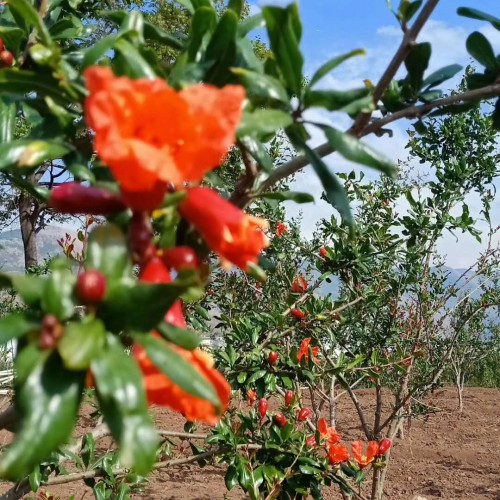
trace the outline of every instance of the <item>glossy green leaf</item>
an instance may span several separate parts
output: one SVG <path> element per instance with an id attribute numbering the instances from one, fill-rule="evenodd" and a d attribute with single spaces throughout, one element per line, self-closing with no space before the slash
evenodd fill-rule
<path id="1" fill-rule="evenodd" d="M 258 195 L 259 198 L 272 199 L 274 200 L 285 201 L 289 200 L 299 204 L 308 203 L 314 202 L 314 196 L 308 193 L 288 191 L 283 191 L 279 192 L 271 192 Z"/>
<path id="2" fill-rule="evenodd" d="M 396 164 L 377 151 L 350 134 L 344 133 L 332 127 L 324 126 L 323 129 L 330 145 L 344 157 L 348 160 L 362 164 L 376 169 L 388 175 L 393 176 L 396 172 Z"/>
<path id="3" fill-rule="evenodd" d="M 291 93 L 298 96 L 301 94 L 303 77 L 302 73 L 303 63 L 303 57 L 301 53 L 299 45 L 300 39 L 300 20 L 298 16 L 298 9 L 296 4 L 291 4 L 286 8 L 282 8 L 274 6 L 267 6 L 262 9 L 262 13 L 265 20 L 269 41 L 282 77 Z"/>
<path id="4" fill-rule="evenodd" d="M 463 7 L 457 8 L 457 14 L 464 17 L 467 17 L 484 21 L 491 23 L 493 27 L 500 31 L 500 19 L 496 17 L 479 10 L 471 8 Z"/>
<path id="5" fill-rule="evenodd" d="M 289 98 L 285 88 L 283 86 L 280 81 L 270 76 L 241 68 L 235 68 L 231 71 L 237 75 L 242 83 L 246 87 L 248 97 L 266 101 L 269 100 L 273 100 L 289 104 Z"/>
<path id="6" fill-rule="evenodd" d="M 429 89 L 434 87 L 453 77 L 462 70 L 462 66 L 458 64 L 452 64 L 439 69 L 427 77 L 425 79 L 422 84 L 423 88 Z"/>
<path id="7" fill-rule="evenodd" d="M 233 489 L 238 483 L 238 471 L 235 465 L 231 464 L 228 468 L 225 475 L 224 479 L 226 487 L 229 491 Z"/>
<path id="8" fill-rule="evenodd" d="M 105 56 L 107 52 L 111 50 L 114 46 L 120 35 L 116 34 L 111 34 L 106 37 L 96 42 L 95 44 L 84 50 L 83 64 L 83 68 L 97 64 L 100 59 Z"/>
<path id="9" fill-rule="evenodd" d="M 353 57 L 366 54 L 366 51 L 363 49 L 357 49 L 335 57 L 331 59 L 322 65 L 313 75 L 309 83 L 309 88 L 313 87 L 313 86 L 331 71 L 341 64 L 345 61 Z"/>
<path id="10" fill-rule="evenodd" d="M 247 135 L 256 136 L 271 134 L 280 129 L 284 129 L 293 123 L 293 120 L 290 114 L 279 110 L 267 109 L 259 109 L 253 112 L 244 112 L 243 116 L 237 131 L 237 137 L 243 137 Z"/>
<path id="11" fill-rule="evenodd" d="M 42 307 L 45 313 L 54 315 L 61 321 L 67 319 L 73 315 L 75 306 L 74 291 L 75 278 L 69 270 L 65 269 L 54 269 L 45 283 L 44 290 L 41 302 Z"/>
<path id="12" fill-rule="evenodd" d="M 0 319 L 0 344 L 4 344 L 10 340 L 19 338 L 31 332 L 37 331 L 41 326 L 37 323 L 29 320 L 24 313 L 18 312 L 20 313 L 11 313 L 1 318 Z"/>
<path id="13" fill-rule="evenodd" d="M 352 228 L 354 226 L 354 222 L 351 211 L 348 198 L 344 188 L 335 174 L 332 173 L 321 159 L 317 153 L 306 145 L 303 146 L 303 147 L 310 161 L 324 188 L 327 199 L 339 212 L 346 224 Z"/>
<path id="14" fill-rule="evenodd" d="M 107 348 L 101 350 L 100 354 L 92 360 L 91 369 L 94 376 L 98 400 L 106 422 L 119 446 L 119 460 L 126 468 L 133 468 L 136 473 L 143 474 L 149 472 L 154 462 L 158 443 L 157 437 L 152 420 L 148 413 L 146 398 L 144 391 L 141 371 L 133 359 L 126 354 L 120 344 L 110 342 Z"/>
<path id="15" fill-rule="evenodd" d="M 13 442 L 2 455 L 0 461 L 0 475 L 6 479 L 18 480 L 32 471 L 35 466 L 46 458 L 69 438 L 75 424 L 84 383 L 85 372 L 68 371 L 64 367 L 58 355 L 54 354 L 48 358 L 48 351 L 40 351 L 29 346 L 19 353 L 15 366 L 17 371 L 15 407 L 20 417 L 21 430 L 16 434 Z"/>
<path id="16" fill-rule="evenodd" d="M 30 27 L 35 27 L 37 36 L 45 45 L 51 45 L 52 41 L 49 33 L 44 23 L 31 3 L 27 0 L 9 0 L 8 2 L 9 8 L 13 15 L 18 19 L 22 19 L 27 33 Z"/>
<path id="17" fill-rule="evenodd" d="M 252 157 L 254 158 L 264 171 L 269 172 L 273 169 L 273 161 L 266 149 L 263 143 L 259 140 L 251 136 L 248 135 L 240 138 L 239 141 Z"/>
<path id="18" fill-rule="evenodd" d="M 322 107 L 330 111 L 343 111 L 351 104 L 369 95 L 370 93 L 370 89 L 366 87 L 354 89 L 344 91 L 332 90 L 309 90 L 305 93 L 304 100 L 304 105 L 307 107 Z"/>
<path id="19" fill-rule="evenodd" d="M 156 75 L 153 69 L 150 65 L 134 45 L 122 38 L 115 41 L 114 48 L 121 54 L 126 65 L 126 74 L 132 78 L 145 78 L 154 79 Z"/>
<path id="20" fill-rule="evenodd" d="M 494 52 L 490 42 L 482 33 L 476 31 L 469 35 L 466 42 L 466 47 L 469 54 L 483 66 L 492 71 L 496 71 L 498 68 L 498 64 L 496 60 Z"/>
<path id="21" fill-rule="evenodd" d="M 217 408 L 220 407 L 220 401 L 215 389 L 205 376 L 196 370 L 194 366 L 183 358 L 178 352 L 173 349 L 164 341 L 153 336 L 149 334 L 138 334 L 134 335 L 134 340 L 144 348 L 149 358 L 155 365 L 162 372 L 175 384 L 191 395 L 208 401 Z"/>
<path id="22" fill-rule="evenodd" d="M 46 161 L 60 158 L 70 151 L 70 147 L 59 141 L 53 140 L 38 140 L 20 139 L 8 143 L 0 144 L 0 170 L 10 167 L 35 167 Z"/>
<path id="23" fill-rule="evenodd" d="M 408 72 L 408 76 L 407 79 L 410 86 L 414 92 L 418 91 L 422 86 L 424 74 L 428 66 L 431 54 L 431 44 L 427 42 L 424 42 L 413 45 L 408 55 L 405 60 L 405 66 Z"/>
<path id="24" fill-rule="evenodd" d="M 88 244 L 86 258 L 86 269 L 97 269 L 103 273 L 109 281 L 117 280 L 130 274 L 131 268 L 131 264 L 128 254 L 125 236 L 122 231 L 118 226 L 111 224 L 98 226 L 90 233 Z"/>
<path id="25" fill-rule="evenodd" d="M 75 370 L 82 370 L 88 368 L 93 358 L 98 355 L 105 345 L 106 335 L 105 325 L 99 320 L 92 316 L 85 316 L 81 323 L 71 322 L 65 325 L 64 330 L 64 334 L 58 345 L 58 350 L 65 365 L 68 369 Z"/>
<path id="26" fill-rule="evenodd" d="M 27 36 L 23 30 L 17 27 L 5 26 L 0 26 L 0 36 L 4 42 L 5 46 L 9 47 L 9 49 L 16 57 L 20 54 L 21 43 Z"/>
<path id="27" fill-rule="evenodd" d="M 167 340 L 187 350 L 193 350 L 199 346 L 201 341 L 199 334 L 192 330 L 176 327 L 177 326 L 162 321 L 155 329 Z"/>

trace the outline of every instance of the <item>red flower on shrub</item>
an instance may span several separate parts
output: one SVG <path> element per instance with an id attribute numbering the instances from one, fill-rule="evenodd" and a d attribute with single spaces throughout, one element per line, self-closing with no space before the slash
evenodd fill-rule
<path id="1" fill-rule="evenodd" d="M 331 465 L 343 462 L 349 459 L 349 452 L 346 446 L 339 444 L 334 444 L 329 447 L 328 452 L 328 458 Z"/>
<path id="2" fill-rule="evenodd" d="M 292 308 L 291 310 L 291 314 L 295 317 L 300 320 L 304 318 L 305 317 L 305 313 L 296 308 Z"/>
<path id="3" fill-rule="evenodd" d="M 182 216 L 195 226 L 210 248 L 218 254 L 223 265 L 234 264 L 246 271 L 250 263 L 256 264 L 258 255 L 269 243 L 263 231 L 269 224 L 263 219 L 246 214 L 235 206 L 221 197 L 214 191 L 208 188 L 197 187 L 188 190 L 186 198 L 179 204 L 179 209 Z"/>
<path id="4" fill-rule="evenodd" d="M 257 398 L 257 394 L 256 391 L 250 388 L 248 389 L 247 390 L 247 399 L 250 406 L 253 406 Z"/>
<path id="5" fill-rule="evenodd" d="M 116 77 L 110 68 L 95 66 L 87 69 L 84 74 L 89 94 L 85 102 L 85 114 L 88 125 L 95 131 L 95 148 L 101 159 L 108 165 L 123 190 L 134 193 L 147 193 L 160 184 L 172 183 L 179 186 L 184 182 L 200 182 L 208 171 L 218 166 L 235 139 L 235 131 L 240 120 L 245 93 L 244 88 L 238 85 L 229 85 L 221 89 L 208 85 L 201 84 L 192 86 L 177 92 L 161 78 L 132 80 L 127 77 Z"/>
<path id="6" fill-rule="evenodd" d="M 372 462 L 378 454 L 379 448 L 378 442 L 374 441 L 369 441 L 366 449 L 366 453 L 364 453 L 364 443 L 360 440 L 356 440 L 358 441 L 353 442 L 351 446 L 353 456 L 356 461 L 360 466 L 360 467 L 364 467 Z"/>
<path id="7" fill-rule="evenodd" d="M 315 447 L 317 444 L 316 439 L 314 435 L 312 435 L 306 439 L 306 445 L 309 447 Z"/>
<path id="8" fill-rule="evenodd" d="M 307 290 L 308 286 L 308 282 L 304 279 L 302 275 L 299 274 L 297 278 L 298 279 L 293 280 L 291 290 L 295 293 L 303 293 Z"/>
<path id="9" fill-rule="evenodd" d="M 288 230 L 287 226 L 283 223 L 282 222 L 278 222 L 277 224 L 275 233 L 277 237 L 279 237 L 284 236 L 282 235 L 288 231 Z"/>
<path id="10" fill-rule="evenodd" d="M 389 438 L 385 438 L 380 441 L 379 446 L 378 455 L 385 455 L 388 451 L 390 448 L 392 444 L 391 440 Z"/>
<path id="11" fill-rule="evenodd" d="M 221 414 L 227 407 L 230 399 L 231 389 L 224 377 L 215 369 L 213 360 L 209 354 L 199 349 L 191 351 L 179 347 L 169 342 L 169 346 L 179 354 L 195 368 L 214 388 L 222 405 L 218 409 L 209 401 L 193 396 L 177 385 L 154 365 L 143 348 L 137 345 L 133 346 L 133 354 L 142 370 L 147 397 L 149 403 L 167 406 L 181 413 L 189 420 L 197 420 L 212 424 L 216 423 L 219 419 Z M 140 280 L 150 282 L 163 283 L 171 281 L 169 273 L 159 258 L 156 257 L 150 260 L 140 276 Z M 176 301 L 165 317 L 165 321 L 180 327 L 186 326 L 180 301 Z M 161 337 L 155 331 L 151 334 Z"/>
<path id="12" fill-rule="evenodd" d="M 311 410 L 308 408 L 302 408 L 299 410 L 298 417 L 298 421 L 305 421 L 310 415 L 311 414 Z"/>
<path id="13" fill-rule="evenodd" d="M 341 440 L 341 436 L 333 427 L 329 427 L 326 422 L 324 418 L 320 418 L 318 422 L 318 426 L 317 427 L 322 439 L 326 440 L 327 445 L 331 446 L 337 443 Z"/>
<path id="14" fill-rule="evenodd" d="M 305 338 L 302 342 L 297 354 L 297 358 L 300 363 L 302 359 L 304 357 L 307 362 L 309 361 L 309 346 L 312 339 L 310 338 Z M 311 350 L 314 362 L 317 362 L 317 356 L 319 352 L 319 347 L 315 346 L 317 347 L 312 347 Z"/>

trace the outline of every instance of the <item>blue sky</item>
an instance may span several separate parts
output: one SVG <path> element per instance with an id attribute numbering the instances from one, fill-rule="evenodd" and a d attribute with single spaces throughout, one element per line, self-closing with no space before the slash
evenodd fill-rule
<path id="1" fill-rule="evenodd" d="M 301 47 L 305 61 L 305 74 L 309 75 L 329 58 L 355 48 L 366 49 L 366 56 L 352 59 L 324 78 L 320 86 L 339 89 L 363 86 L 363 80 L 368 78 L 375 82 L 381 75 L 401 40 L 401 31 L 393 15 L 387 7 L 385 0 L 303 0 L 299 2 L 303 28 Z M 458 16 L 456 12 L 458 7 L 474 7 L 500 17 L 500 0 L 441 0 L 421 34 L 419 41 L 430 41 L 434 49 L 429 68 L 429 73 L 448 64 L 459 63 L 465 67 L 471 60 L 465 48 L 467 35 L 476 30 L 483 32 L 491 42 L 496 53 L 500 53 L 500 33 L 487 23 Z M 320 200 L 321 186 L 310 170 L 306 169 L 304 173 L 298 176 L 293 189 L 311 192 L 316 195 L 316 205 L 289 205 L 288 214 L 294 216 L 301 211 L 304 218 L 302 228 L 306 235 L 311 235 L 317 221 L 323 217 L 329 218 L 333 208 Z M 440 251 L 446 255 L 448 265 L 458 268 L 465 267 L 473 262 L 482 248 L 473 237 L 459 235 L 458 241 L 448 234 L 439 244 Z M 406 150 L 408 121 L 391 127 L 394 133 L 393 139 L 370 137 L 366 141 L 395 160 L 405 160 L 408 156 Z M 327 113 L 318 110 L 311 113 L 316 121 L 324 121 L 345 129 L 349 126 L 349 119 L 344 116 Z M 326 160 L 334 171 L 344 171 L 352 169 L 354 165 L 333 154 Z M 267 4 L 285 5 L 291 2 L 284 0 L 251 0 L 252 9 L 258 10 L 260 6 Z M 500 201 L 495 201 L 492 220 L 500 221 Z M 468 201 L 473 215 L 479 208 L 478 201 L 472 198 Z M 459 82 L 458 78 L 442 85 L 443 91 L 452 88 Z M 325 140 L 318 134 L 313 134 L 312 145 L 317 145 Z M 371 178 L 377 175 L 366 170 Z M 400 0 L 393 0 L 393 5 L 398 5 Z M 402 202 L 401 211 L 406 208 Z"/>

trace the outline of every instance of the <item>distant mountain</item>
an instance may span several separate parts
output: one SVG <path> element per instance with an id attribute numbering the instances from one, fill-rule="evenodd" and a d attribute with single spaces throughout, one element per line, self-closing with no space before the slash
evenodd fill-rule
<path id="1" fill-rule="evenodd" d="M 24 258 L 23 247 L 20 229 L 0 232 L 0 270 L 3 272 L 24 272 Z M 74 238 L 76 235 L 76 231 L 62 227 L 48 226 L 37 234 L 37 239 L 39 258 L 41 262 L 45 258 L 57 256 L 62 254 L 61 249 L 57 242 L 59 238 L 64 237 L 67 232 Z"/>

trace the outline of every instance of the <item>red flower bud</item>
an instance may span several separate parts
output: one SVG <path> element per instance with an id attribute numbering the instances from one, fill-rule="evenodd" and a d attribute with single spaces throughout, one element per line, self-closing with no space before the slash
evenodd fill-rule
<path id="1" fill-rule="evenodd" d="M 2 50 L 0 53 L 0 63 L 5 66 L 9 66 L 9 67 L 13 65 L 14 59 L 12 52 L 11 52 L 7 50 Z"/>
<path id="2" fill-rule="evenodd" d="M 279 357 L 278 353 L 272 351 L 269 353 L 268 360 L 269 364 L 272 366 L 276 363 Z"/>
<path id="3" fill-rule="evenodd" d="M 250 406 L 253 406 L 257 398 L 257 393 L 252 389 L 250 387 L 247 391 L 247 399 Z"/>
<path id="4" fill-rule="evenodd" d="M 76 284 L 76 293 L 79 299 L 86 305 L 97 304 L 101 302 L 105 296 L 107 285 L 105 276 L 99 270 L 89 270 L 79 273 Z"/>
<path id="5" fill-rule="evenodd" d="M 306 445 L 309 447 L 313 447 L 317 445 L 316 439 L 314 435 L 313 435 L 306 439 Z"/>
<path id="6" fill-rule="evenodd" d="M 258 407 L 258 411 L 262 419 L 265 417 L 268 409 L 268 402 L 266 398 L 262 398 L 259 400 Z"/>
<path id="7" fill-rule="evenodd" d="M 305 316 L 305 314 L 303 312 L 296 308 L 292 308 L 291 310 L 291 314 L 295 317 L 299 319 L 303 319 Z"/>
<path id="8" fill-rule="evenodd" d="M 50 349 L 54 348 L 58 341 L 63 335 L 63 329 L 57 318 L 53 315 L 45 315 L 42 321 L 42 326 L 39 339 L 39 345 L 40 349 Z"/>
<path id="9" fill-rule="evenodd" d="M 199 268 L 199 260 L 194 250 L 186 246 L 179 246 L 179 247 L 163 249 L 161 251 L 161 257 L 166 267 L 174 269 L 178 271 L 184 268 Z"/>
<path id="10" fill-rule="evenodd" d="M 285 393 L 285 404 L 287 407 L 290 406 L 293 401 L 295 395 L 294 391 L 290 390 L 286 390 Z"/>
<path id="11" fill-rule="evenodd" d="M 311 412 L 309 408 L 302 408 L 299 410 L 298 417 L 298 421 L 304 421 L 308 418 L 311 413 Z"/>
<path id="12" fill-rule="evenodd" d="M 129 247 L 132 254 L 133 258 L 136 263 L 144 263 L 149 261 L 155 254 L 156 250 L 152 243 L 152 239 L 154 235 L 151 223 L 150 216 L 145 212 L 135 212 L 129 224 L 128 238 L 129 242 Z"/>
<path id="13" fill-rule="evenodd" d="M 391 440 L 389 438 L 385 438 L 380 441 L 379 446 L 378 454 L 381 455 L 385 455 L 388 451 L 390 448 L 392 444 Z"/>
<path id="14" fill-rule="evenodd" d="M 77 182 L 68 182 L 53 189 L 50 196 L 49 204 L 55 211 L 64 213 L 73 214 L 107 215 L 111 213 L 124 210 L 126 207 L 119 196 L 107 190 L 101 188 L 90 186 L 85 186 Z"/>
<path id="15" fill-rule="evenodd" d="M 277 413 L 273 418 L 276 424 L 281 427 L 285 427 L 287 423 L 287 420 L 284 414 L 282 413 Z"/>
<path id="16" fill-rule="evenodd" d="M 327 253 L 327 252 L 326 248 L 322 246 L 319 251 L 320 251 L 320 255 L 323 257 L 326 257 Z"/>

